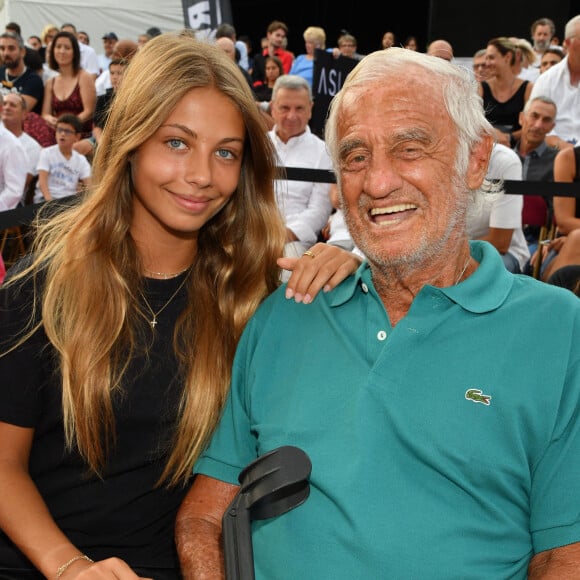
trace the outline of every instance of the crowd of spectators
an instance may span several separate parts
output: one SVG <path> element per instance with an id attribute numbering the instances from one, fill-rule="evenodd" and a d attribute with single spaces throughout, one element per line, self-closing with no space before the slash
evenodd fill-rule
<path id="1" fill-rule="evenodd" d="M 135 39 L 121 38 L 113 31 L 103 32 L 100 49 L 92 48 L 88 35 L 71 23 L 47 24 L 39 34 L 23 35 L 18 23 L 11 22 L 0 36 L 1 87 L 7 110 L 5 125 L 16 137 L 5 156 L 24 156 L 26 161 L 3 171 L 0 210 L 53 199 L 46 182 L 46 164 L 39 173 L 40 150 L 62 144 L 65 135 L 55 130 L 62 115 L 76 116 L 80 129 L 72 141 L 71 154 L 53 155 L 49 172 L 54 175 L 70 172 L 70 166 L 79 167 L 79 154 L 90 165 L 106 122 L 108 107 L 132 57 L 149 40 L 163 32 L 154 26 Z M 540 18 L 531 24 L 529 40 L 506 35 L 493 38 L 473 55 L 471 65 L 487 117 L 495 129 L 497 142 L 519 153 L 522 171 L 518 179 L 530 180 L 527 169 L 541 158 L 551 171 L 543 171 L 541 180 L 553 181 L 552 165 L 557 151 L 574 147 L 580 137 L 580 118 L 576 94 L 580 69 L 580 49 L 576 31 L 580 29 L 578 18 L 568 21 L 561 45 L 551 18 Z M 316 50 L 325 50 L 337 58 L 360 60 L 365 56 L 358 53 L 356 36 L 343 29 L 334 42 L 329 40 L 323 27 L 307 26 L 303 33 L 305 52 L 293 52 L 287 45 L 288 26 L 282 21 L 274 19 L 267 27 L 259 49 L 255 52 L 249 36 L 238 36 L 235 27 L 225 22 L 216 30 L 215 43 L 236 61 L 242 74 L 251 87 L 273 144 L 285 142 L 284 151 L 278 151 L 282 161 L 290 145 L 302 167 L 309 167 L 309 153 L 297 145 L 309 129 L 315 96 L 312 86 Z M 494 244 L 513 271 L 532 273 L 536 264 L 546 258 L 544 269 L 562 245 L 569 231 L 556 228 L 552 198 L 508 196 L 504 202 L 522 206 L 521 223 L 501 231 L 502 243 Z M 306 80 L 311 92 L 304 108 L 279 108 L 277 117 L 272 114 L 276 80 L 289 74 Z M 539 140 L 522 138 L 521 114 L 532 96 L 547 99 L 556 112 L 550 130 L 542 132 L 541 121 L 536 122 L 527 135 L 541 135 Z M 353 241 L 347 241 L 338 197 L 333 186 L 325 206 L 325 223 L 311 232 L 316 239 L 332 243 L 338 231 L 341 242 L 351 246 Z M 318 203 L 303 193 L 298 196 L 303 200 L 294 208 L 293 190 L 318 191 L 320 185 L 286 180 L 285 196 L 279 195 L 280 210 L 287 215 L 288 207 L 307 224 L 307 216 Z M 436 38 L 424 47 L 427 54 L 464 65 L 454 54 L 452 39 Z M 385 31 L 377 45 L 383 50 L 400 44 L 410 50 L 421 50 L 414 35 L 401 44 L 392 31 Z M 528 248 L 520 248 L 519 259 L 512 263 L 508 250 L 522 233 L 527 236 Z M 477 237 L 494 241 L 499 230 L 488 223 L 486 231 L 480 218 Z M 86 169 L 73 171 L 76 192 L 82 191 L 89 182 Z M 553 237 L 538 248 L 538 235 L 544 222 Z M 289 118 L 293 124 L 289 138 L 281 120 Z M 502 223 L 502 209 L 496 209 L 493 215 Z M 486 203 L 474 205 L 482 210 Z M 536 143 L 535 148 L 524 144 Z"/>
<path id="2" fill-rule="evenodd" d="M 578 85 L 580 81 L 580 15 L 567 22 L 561 48 L 550 48 L 556 29 L 547 17 L 532 23 L 530 40 L 506 36 L 491 37 L 467 68 L 455 56 L 452 39 L 434 38 L 422 52 L 412 37 L 399 46 L 392 31 L 383 33 L 380 50 L 359 55 L 355 36 L 343 29 L 334 47 L 318 25 L 304 30 L 304 53 L 296 55 L 286 43 L 288 29 L 284 21 L 271 21 L 258 54 L 225 23 L 211 41 L 197 41 L 193 32 L 149 30 L 135 41 L 104 32 L 102 55 L 91 49 L 89 35 L 70 23 L 48 27 L 26 44 L 16 22 L 1 35 L 0 211 L 42 203 L 30 252 L 15 264 L 0 289 L 0 578 L 156 578 L 224 577 L 222 549 L 229 547 L 223 517 L 242 515 L 231 507 L 245 490 L 260 494 L 276 469 L 245 486 L 257 458 L 280 445 L 299 444 L 312 456 L 309 503 L 287 516 L 254 528 L 257 577 L 444 577 L 580 578 L 577 453 L 580 446 L 580 360 L 576 342 L 580 334 L 580 212 L 575 197 L 554 196 L 533 207 L 503 189 L 503 180 L 580 181 Z M 320 74 L 317 59 L 353 67 L 331 102 L 323 136 L 312 129 Z M 550 365 L 529 365 L 544 353 L 551 344 Z M 254 515 L 268 519 L 272 505 L 265 501 Z M 291 509 L 279 486 L 273 495 Z"/>

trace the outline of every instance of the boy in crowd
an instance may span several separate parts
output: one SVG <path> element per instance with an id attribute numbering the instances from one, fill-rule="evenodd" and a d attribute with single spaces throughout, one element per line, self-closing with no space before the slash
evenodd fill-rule
<path id="1" fill-rule="evenodd" d="M 119 86 L 129 61 L 127 58 L 114 58 L 110 63 L 108 69 L 110 79 L 111 87 L 106 89 L 105 93 L 98 96 L 96 102 L 92 135 L 77 142 L 74 146 L 74 150 L 83 155 L 91 162 L 96 148 L 99 142 L 107 119 L 110 106 L 113 97 Z"/>
<path id="2" fill-rule="evenodd" d="M 64 114 L 57 119 L 56 130 L 57 144 L 43 149 L 40 155 L 37 169 L 39 177 L 34 199 L 35 203 L 69 196 L 78 193 L 79 183 L 86 188 L 90 182 L 91 167 L 86 158 L 73 149 L 74 144 L 78 141 L 82 130 L 82 124 L 76 115 Z"/>

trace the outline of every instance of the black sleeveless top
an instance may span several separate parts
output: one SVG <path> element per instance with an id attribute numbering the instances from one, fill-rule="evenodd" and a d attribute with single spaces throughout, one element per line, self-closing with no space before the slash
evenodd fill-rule
<path id="1" fill-rule="evenodd" d="M 525 80 L 511 98 L 504 102 L 497 101 L 493 95 L 490 86 L 486 81 L 482 81 L 484 113 L 487 119 L 493 126 L 505 132 L 511 132 L 521 129 L 518 118 L 520 111 L 522 111 L 525 104 L 525 92 L 529 81 Z"/>

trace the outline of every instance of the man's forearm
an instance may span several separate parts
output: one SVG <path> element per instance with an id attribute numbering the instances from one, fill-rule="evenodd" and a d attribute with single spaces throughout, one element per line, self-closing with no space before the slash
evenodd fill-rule
<path id="1" fill-rule="evenodd" d="M 175 532 L 175 538 L 184 580 L 202 580 L 223 578 L 225 574 L 222 545 L 222 517 L 227 507 L 234 498 L 239 487 L 201 475 L 197 475 L 193 485 L 184 499 L 177 514 Z"/>
<path id="2" fill-rule="evenodd" d="M 580 543 L 574 543 L 569 545 L 538 553 L 531 560 L 528 570 L 528 580 L 576 580 L 580 579 Z"/>
<path id="3" fill-rule="evenodd" d="M 221 543 L 221 529 L 209 522 L 196 518 L 180 517 L 176 522 L 176 541 L 182 573 L 184 580 L 201 580 L 225 578 L 225 573 Z"/>

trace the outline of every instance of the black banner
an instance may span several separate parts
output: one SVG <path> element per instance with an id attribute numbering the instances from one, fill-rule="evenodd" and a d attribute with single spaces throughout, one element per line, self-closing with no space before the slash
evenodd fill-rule
<path id="1" fill-rule="evenodd" d="M 211 39 L 215 37 L 215 32 L 218 26 L 223 23 L 233 24 L 233 20 L 230 0 L 182 0 L 185 28 L 191 29 L 196 32 L 196 37 L 205 40 Z"/>
<path id="2" fill-rule="evenodd" d="M 345 57 L 334 58 L 332 53 L 319 49 L 315 49 L 315 53 L 313 73 L 313 83 L 312 87 L 314 102 L 312 118 L 310 122 L 310 127 L 313 133 L 322 138 L 328 109 L 331 101 L 341 88 L 348 73 L 355 67 L 358 62 L 357 60 Z"/>

